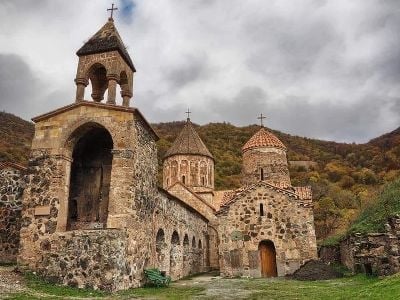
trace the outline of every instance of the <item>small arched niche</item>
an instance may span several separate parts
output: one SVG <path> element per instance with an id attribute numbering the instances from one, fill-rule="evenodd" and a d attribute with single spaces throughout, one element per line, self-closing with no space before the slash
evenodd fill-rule
<path id="1" fill-rule="evenodd" d="M 67 229 L 71 230 L 82 229 L 92 229 L 105 228 L 108 215 L 108 208 L 110 184 L 111 178 L 113 141 L 111 135 L 105 128 L 98 124 L 92 123 L 88 123 L 75 130 L 70 140 L 75 142 L 72 149 L 72 161 L 70 177 L 68 204 L 68 210 Z"/>

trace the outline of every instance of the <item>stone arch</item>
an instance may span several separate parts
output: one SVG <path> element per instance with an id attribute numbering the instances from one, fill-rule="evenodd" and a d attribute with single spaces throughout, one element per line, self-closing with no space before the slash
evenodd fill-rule
<path id="1" fill-rule="evenodd" d="M 104 94 L 108 87 L 107 73 L 107 69 L 106 68 L 103 64 L 96 62 L 89 67 L 85 77 L 91 83 L 92 89 L 91 97 L 95 102 L 99 102 L 103 100 L 104 98 Z"/>
<path id="2" fill-rule="evenodd" d="M 202 186 L 204 186 L 208 185 L 207 180 L 207 166 L 205 162 L 203 161 L 201 161 L 200 164 L 200 176 L 201 180 L 200 181 Z"/>
<path id="3" fill-rule="evenodd" d="M 191 161 L 190 164 L 190 185 L 193 186 L 197 186 L 198 184 L 198 163 L 195 161 Z"/>
<path id="4" fill-rule="evenodd" d="M 171 181 L 170 183 L 171 185 L 178 181 L 178 162 L 175 160 L 174 159 L 171 163 Z"/>
<path id="5" fill-rule="evenodd" d="M 173 231 L 171 238 L 170 260 L 170 275 L 173 280 L 179 279 L 182 275 L 182 249 L 180 245 L 180 240 L 179 235 L 177 231 Z"/>
<path id="6" fill-rule="evenodd" d="M 104 124 L 100 124 L 93 118 L 81 118 L 80 120 L 71 125 L 69 125 L 67 130 L 62 134 L 62 138 L 60 139 L 61 143 L 58 148 L 63 148 L 67 151 L 63 154 L 70 158 L 72 155 L 73 148 L 79 138 L 80 138 L 87 132 L 94 128 L 98 127 L 103 128 L 108 131 L 112 138 L 114 145 L 115 136 L 113 132 L 110 128 Z"/>
<path id="7" fill-rule="evenodd" d="M 156 244 L 157 264 L 158 268 L 162 271 L 167 271 L 168 267 L 167 261 L 168 255 L 168 249 L 167 244 L 165 240 L 165 235 L 164 231 L 161 227 L 157 232 L 156 239 Z"/>
<path id="8" fill-rule="evenodd" d="M 190 263 L 190 251 L 189 238 L 187 234 L 185 234 L 183 241 L 183 276 L 185 276 L 189 275 L 191 270 Z"/>
<path id="9" fill-rule="evenodd" d="M 119 78 L 119 83 L 121 90 L 121 92 L 120 93 L 123 100 L 123 106 L 125 106 L 129 107 L 129 101 L 133 94 L 132 93 L 131 88 L 129 85 L 130 80 L 129 79 L 126 71 L 124 70 L 122 71 L 121 72 Z"/>
<path id="10" fill-rule="evenodd" d="M 76 229 L 105 228 L 108 214 L 108 205 L 111 177 L 113 140 L 109 131 L 99 124 L 95 123 L 86 123 L 75 130 L 71 135 L 68 140 L 73 159 L 70 170 L 69 194 L 68 195 L 67 210 L 61 213 L 59 217 L 63 218 L 63 214 L 67 214 L 67 228 L 72 230 Z"/>

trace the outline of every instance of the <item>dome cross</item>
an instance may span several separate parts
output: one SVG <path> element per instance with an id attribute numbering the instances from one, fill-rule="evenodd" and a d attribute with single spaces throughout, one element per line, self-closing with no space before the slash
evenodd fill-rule
<path id="1" fill-rule="evenodd" d="M 266 116 L 265 116 L 261 113 L 259 117 L 256 118 L 260 120 L 260 126 L 263 127 L 264 127 L 263 123 L 263 119 L 266 119 Z"/>
<path id="2" fill-rule="evenodd" d="M 113 14 L 114 10 L 118 10 L 118 8 L 116 7 L 114 7 L 114 3 L 113 2 L 111 8 L 110 8 L 106 10 L 111 12 L 110 17 L 110 18 L 108 19 L 113 20 Z"/>

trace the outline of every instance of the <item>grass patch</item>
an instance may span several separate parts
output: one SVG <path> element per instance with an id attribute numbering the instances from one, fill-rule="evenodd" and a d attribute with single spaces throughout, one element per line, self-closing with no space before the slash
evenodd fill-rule
<path id="1" fill-rule="evenodd" d="M 82 289 L 51 283 L 33 274 L 34 273 L 26 272 L 25 275 L 26 284 L 28 288 L 36 292 L 49 295 L 56 296 L 82 297 L 102 297 L 108 295 L 106 292 L 89 289 Z"/>
<path id="2" fill-rule="evenodd" d="M 384 231 L 384 225 L 387 221 L 387 218 L 397 213 L 400 213 L 400 179 L 393 182 L 386 185 L 383 190 L 378 197 L 376 202 L 371 206 L 364 210 L 352 225 L 349 230 L 349 233 L 353 233 L 357 232 L 361 233 L 382 232 Z"/>
<path id="3" fill-rule="evenodd" d="M 330 236 L 325 239 L 318 244 L 321 246 L 334 246 L 339 245 L 339 244 L 345 236 L 344 234 L 337 234 L 339 235 Z"/>
<path id="4" fill-rule="evenodd" d="M 298 281 L 284 278 L 264 279 L 220 279 L 200 282 L 195 283 L 191 280 L 178 282 L 169 287 L 163 288 L 152 287 L 132 289 L 108 294 L 96 291 L 84 290 L 47 283 L 32 274 L 26 276 L 29 284 L 29 290 L 7 295 L 6 299 L 22 300 L 33 299 L 80 299 L 89 298 L 124 299 L 157 299 L 161 300 L 200 299 L 224 299 L 228 296 L 234 299 L 293 299 L 306 300 L 311 299 L 315 300 L 364 299 L 390 299 L 400 299 L 400 274 L 383 278 L 371 277 L 360 275 L 325 281 Z"/>
<path id="5" fill-rule="evenodd" d="M 204 294 L 205 289 L 204 287 L 176 286 L 171 286 L 165 288 L 161 287 L 157 288 L 158 287 L 148 287 L 142 288 L 130 289 L 126 291 L 119 292 L 118 295 L 123 297 L 127 296 L 136 298 L 146 298 L 148 297 L 152 299 L 162 299 L 175 300 L 187 299 Z"/>
<path id="6" fill-rule="evenodd" d="M 399 299 L 400 295 L 400 277 L 391 278 L 391 277 L 381 280 L 377 278 L 368 278 L 362 275 L 345 278 L 332 280 L 311 282 L 302 282 L 290 280 L 284 280 L 265 284 L 261 284 L 257 281 L 249 284 L 256 290 L 248 299 L 328 299 L 332 300 L 341 299 Z"/>

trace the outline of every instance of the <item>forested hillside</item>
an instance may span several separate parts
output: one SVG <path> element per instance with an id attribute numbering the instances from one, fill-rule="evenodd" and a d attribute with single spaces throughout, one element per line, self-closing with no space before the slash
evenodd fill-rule
<path id="1" fill-rule="evenodd" d="M 383 184 L 400 176 L 400 128 L 392 132 L 377 138 L 365 144 L 349 144 L 324 141 L 295 136 L 272 130 L 285 144 L 288 148 L 288 161 L 313 161 L 318 163 L 317 167 L 307 169 L 303 166 L 295 167 L 290 167 L 290 171 L 293 185 L 312 185 L 315 204 L 315 216 L 317 235 L 320 239 L 336 233 L 343 232 L 364 208 L 368 207 L 375 199 Z M 211 123 L 203 126 L 197 126 L 197 131 L 216 159 L 216 166 L 215 179 L 216 189 L 230 189 L 240 186 L 241 154 L 241 147 L 260 127 L 256 125 L 237 127 L 227 123 Z M 159 147 L 159 164 L 162 157 L 177 135 L 185 122 L 155 123 L 153 126 L 160 136 Z"/>
<path id="2" fill-rule="evenodd" d="M 303 166 L 291 166 L 290 170 L 293 185 L 312 185 L 315 207 L 315 216 L 318 239 L 346 230 L 351 222 L 356 218 L 363 209 L 371 205 L 384 183 L 389 182 L 400 176 L 400 127 L 394 131 L 376 138 L 365 144 L 349 144 L 324 141 L 289 135 L 278 131 L 273 131 L 289 149 L 288 154 L 289 161 L 315 161 L 318 165 L 308 169 Z M 256 125 L 237 127 L 228 123 L 212 123 L 201 126 L 195 125 L 200 136 L 214 156 L 216 161 L 215 180 L 216 189 L 221 190 L 234 188 L 240 186 L 241 157 L 241 147 L 260 127 Z M 33 124 L 17 117 L 3 112 L 0 116 L 0 160 L 9 160 L 25 164 L 28 158 L 30 145 L 33 134 Z M 161 138 L 158 143 L 159 153 L 159 165 L 161 168 L 161 160 L 165 152 L 172 143 L 183 126 L 185 122 L 153 123 L 154 128 Z"/>
<path id="3" fill-rule="evenodd" d="M 28 157 L 32 139 L 34 131 L 34 127 L 33 123 L 24 120 L 18 117 L 8 113 L 0 112 L 0 161 L 7 160 L 24 164 L 27 162 Z"/>

